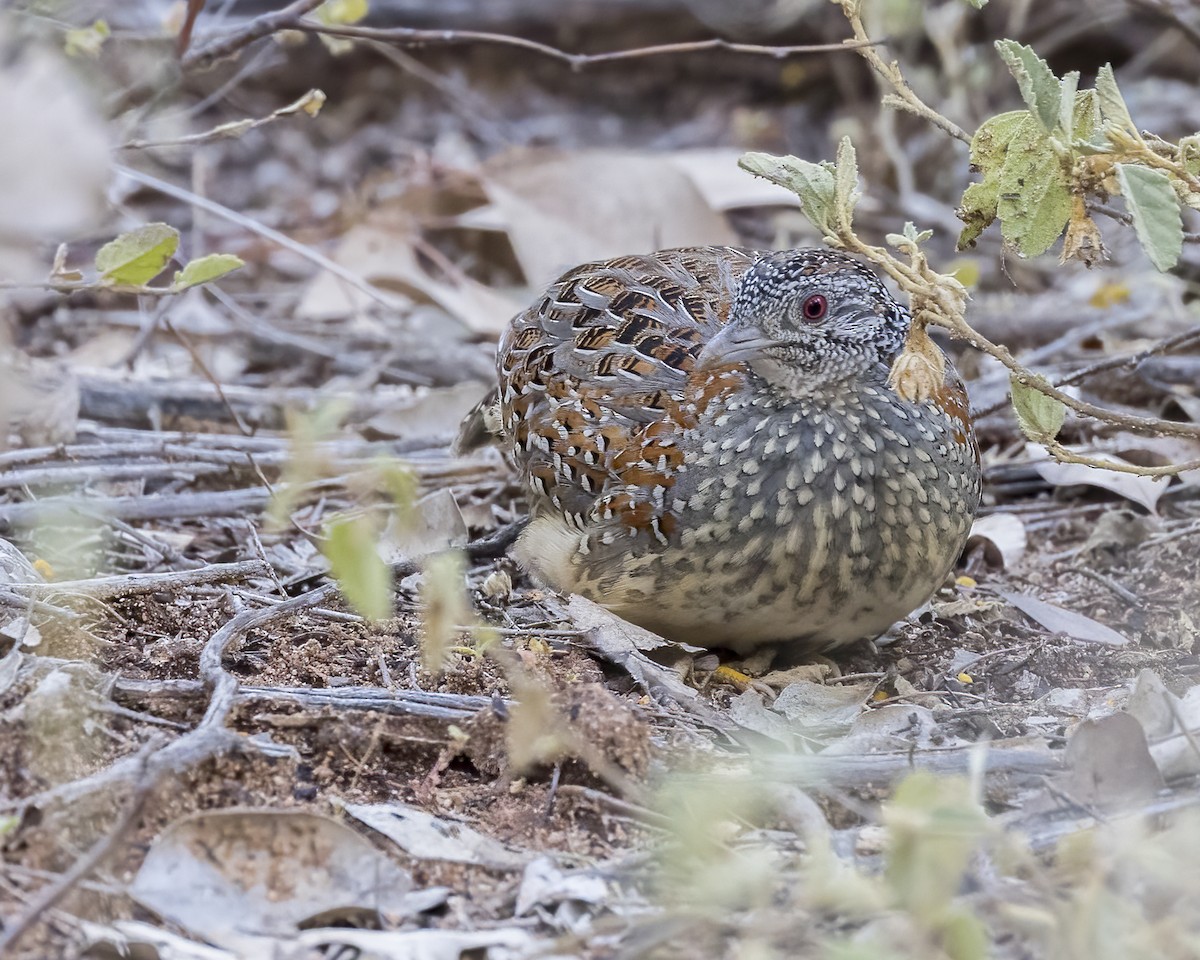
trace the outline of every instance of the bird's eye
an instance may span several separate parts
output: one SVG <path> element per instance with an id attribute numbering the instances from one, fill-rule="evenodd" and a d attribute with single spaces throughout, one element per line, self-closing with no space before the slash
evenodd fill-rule
<path id="1" fill-rule="evenodd" d="M 807 322 L 814 323 L 818 322 L 826 316 L 828 306 L 826 297 L 822 295 L 816 294 L 808 297 L 804 300 L 800 310 L 803 317 Z"/>

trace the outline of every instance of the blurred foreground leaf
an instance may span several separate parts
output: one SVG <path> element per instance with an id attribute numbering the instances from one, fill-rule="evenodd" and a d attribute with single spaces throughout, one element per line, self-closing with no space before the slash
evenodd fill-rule
<path id="1" fill-rule="evenodd" d="M 178 248 L 180 237 L 178 230 L 165 223 L 150 223 L 121 235 L 101 248 L 96 254 L 95 267 L 104 282 L 117 285 L 142 286 L 161 273 Z"/>
<path id="2" fill-rule="evenodd" d="M 172 285 L 180 290 L 217 279 L 244 266 L 244 261 L 232 254 L 212 254 L 189 261 L 182 270 L 177 272 Z"/>
<path id="3" fill-rule="evenodd" d="M 326 527 L 323 551 L 330 564 L 330 571 L 343 595 L 358 613 L 370 620 L 380 620 L 391 616 L 393 608 L 392 587 L 392 573 L 380 556 L 377 548 L 378 532 L 370 517 L 360 515 L 333 521 Z"/>

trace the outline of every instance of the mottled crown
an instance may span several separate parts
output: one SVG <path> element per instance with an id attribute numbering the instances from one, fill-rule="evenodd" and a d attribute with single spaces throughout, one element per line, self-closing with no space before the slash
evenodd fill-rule
<path id="1" fill-rule="evenodd" d="M 742 278 L 733 307 L 730 326 L 756 329 L 771 345 L 763 349 L 763 362 L 751 365 L 770 380 L 773 366 L 780 363 L 832 382 L 856 375 L 876 379 L 885 378 L 892 361 L 903 346 L 911 318 L 873 271 L 848 255 L 823 249 L 801 249 L 769 253 L 758 259 Z"/>

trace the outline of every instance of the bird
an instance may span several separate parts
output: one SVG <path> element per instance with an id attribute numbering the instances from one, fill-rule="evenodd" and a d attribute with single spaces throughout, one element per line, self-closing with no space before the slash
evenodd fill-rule
<path id="1" fill-rule="evenodd" d="M 664 250 L 583 264 L 563 274 L 503 330 L 498 347 L 496 389 L 462 422 L 459 450 L 496 443 L 528 495 L 530 518 L 510 552 L 536 583 L 566 593 L 578 593 L 669 640 L 748 655 L 766 645 L 813 654 L 879 635 L 927 601 L 945 581 L 965 546 L 981 494 L 980 458 L 964 384 L 947 359 L 941 383 L 923 400 L 904 399 L 888 382 L 913 320 L 874 271 L 850 255 L 823 247 L 762 251 L 719 245 Z"/>

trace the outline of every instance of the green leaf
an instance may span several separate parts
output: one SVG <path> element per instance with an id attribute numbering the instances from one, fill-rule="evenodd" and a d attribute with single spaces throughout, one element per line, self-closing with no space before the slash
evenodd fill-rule
<path id="1" fill-rule="evenodd" d="M 1111 64 L 1106 64 L 1099 70 L 1095 84 L 1095 90 L 1098 97 L 1101 116 L 1106 125 L 1119 129 L 1136 137 L 1138 132 L 1121 93 L 1117 85 Z"/>
<path id="2" fill-rule="evenodd" d="M 782 186 L 796 194 L 801 200 L 802 212 L 822 234 L 831 236 L 837 233 L 834 213 L 836 206 L 837 185 L 834 166 L 826 162 L 815 164 L 790 155 L 779 157 L 763 153 L 746 153 L 739 160 L 739 166 L 751 173 Z"/>
<path id="3" fill-rule="evenodd" d="M 188 262 L 181 271 L 177 271 L 172 285 L 180 290 L 217 279 L 244 266 L 244 261 L 232 254 L 212 254 L 194 259 Z"/>
<path id="4" fill-rule="evenodd" d="M 1047 64 L 1029 47 L 1012 40 L 996 40 L 995 47 L 1017 82 L 1022 96 L 1029 109 L 1038 119 L 1046 132 L 1052 132 L 1058 124 L 1062 92 L 1059 81 Z"/>
<path id="5" fill-rule="evenodd" d="M 371 620 L 380 620 L 391 616 L 393 608 L 392 589 L 392 572 L 379 555 L 376 525 L 368 517 L 360 516 L 337 519 L 327 524 L 322 550 L 330 565 L 330 571 L 346 599 L 359 614 Z"/>
<path id="6" fill-rule="evenodd" d="M 1180 139 L 1178 143 L 1180 160 L 1186 172 L 1193 176 L 1200 176 L 1200 132 Z"/>
<path id="7" fill-rule="evenodd" d="M 1078 71 L 1071 71 L 1064 75 L 1060 83 L 1060 108 L 1057 122 L 1064 135 L 1064 139 L 1069 143 L 1073 137 L 1076 102 L 1076 96 L 1080 75 Z"/>
<path id="8" fill-rule="evenodd" d="M 331 25 L 354 24 L 364 18 L 369 12 L 369 5 L 368 0 L 326 0 L 314 13 L 321 22 Z"/>
<path id="9" fill-rule="evenodd" d="M 1000 179 L 1009 144 L 1015 133 L 1029 117 L 1028 111 L 1021 110 L 1002 113 L 983 122 L 974 135 L 970 147 L 970 164 L 983 173 L 981 182 L 969 185 L 964 192 L 958 215 L 966 224 L 958 239 L 957 248 L 962 251 L 972 245 L 985 228 L 996 219 Z"/>
<path id="10" fill-rule="evenodd" d="M 86 56 L 94 59 L 98 57 L 105 42 L 111 35 L 111 30 L 107 21 L 98 18 L 90 26 L 67 30 L 64 39 L 64 51 L 68 57 Z"/>
<path id="11" fill-rule="evenodd" d="M 911 221 L 907 221 L 901 234 L 890 233 L 885 236 L 886 242 L 895 248 L 904 252 L 915 252 L 918 246 L 932 237 L 934 231 L 927 229 L 918 232 L 915 226 Z"/>
<path id="12" fill-rule="evenodd" d="M 953 910 L 940 922 L 941 945 L 947 956 L 953 960 L 985 960 L 989 955 L 989 937 L 981 919 L 964 910 Z"/>
<path id="13" fill-rule="evenodd" d="M 928 926 L 937 926 L 946 916 L 949 903 L 956 894 L 973 850 L 987 828 L 986 816 L 971 797 L 969 785 L 965 778 L 938 777 L 927 771 L 916 771 L 901 782 L 883 812 L 883 820 L 889 832 L 885 878 L 898 905 L 911 913 L 918 922 Z"/>
<path id="14" fill-rule="evenodd" d="M 861 195 L 858 189 L 858 170 L 855 150 L 849 137 L 843 136 L 839 142 L 836 158 L 834 212 L 844 230 L 849 231 L 852 223 L 854 210 Z"/>
<path id="15" fill-rule="evenodd" d="M 1155 267 L 1161 271 L 1169 270 L 1177 263 L 1182 251 L 1183 230 L 1179 204 L 1169 178 L 1165 172 L 1133 164 L 1116 164 L 1118 182 L 1127 207 L 1132 217 L 1137 237 Z"/>
<path id="16" fill-rule="evenodd" d="M 1021 431 L 1031 441 L 1045 444 L 1055 439 L 1059 432 L 1065 419 L 1066 407 L 1062 402 L 1041 392 L 1014 373 L 1010 380 L 1012 401 Z M 1026 379 L 1050 386 L 1043 378 L 1034 376 Z"/>
<path id="17" fill-rule="evenodd" d="M 151 223 L 119 236 L 101 248 L 96 254 L 95 266 L 103 281 L 117 285 L 143 286 L 161 272 L 178 248 L 180 234 L 175 228 L 163 223 Z"/>
<path id="18" fill-rule="evenodd" d="M 988 0 L 964 0 L 967 4 L 975 9 L 980 10 L 987 4 Z"/>
<path id="19" fill-rule="evenodd" d="M 999 175 L 997 210 L 1004 239 L 1013 245 L 1022 256 L 1031 257 L 1043 253 L 1058 239 L 1072 214 L 1069 173 L 1039 121 L 1029 114 L 1010 141 L 1004 164 Z"/>

